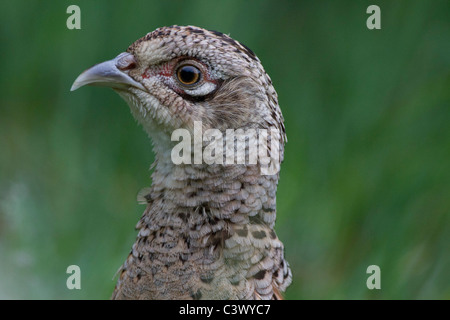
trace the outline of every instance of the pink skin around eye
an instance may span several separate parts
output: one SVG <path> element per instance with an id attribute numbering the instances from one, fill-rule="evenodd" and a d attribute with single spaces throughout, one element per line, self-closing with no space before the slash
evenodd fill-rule
<path id="1" fill-rule="evenodd" d="M 147 79 L 151 77 L 156 77 L 164 79 L 163 81 L 174 91 L 179 94 L 186 94 L 186 92 L 174 81 L 173 77 L 175 70 L 178 66 L 180 61 L 187 59 L 184 57 L 179 57 L 167 62 L 154 66 L 147 68 L 141 75 L 143 79 Z M 209 82 L 217 85 L 218 80 L 211 78 L 207 68 L 204 64 L 199 61 L 196 62 L 204 66 L 201 70 L 202 72 L 203 82 Z"/>
<path id="2" fill-rule="evenodd" d="M 187 59 L 184 57 L 180 57 L 153 67 L 147 68 L 141 76 L 145 79 L 149 78 L 153 76 L 161 76 L 169 78 L 173 76 L 175 69 L 180 61 Z M 216 83 L 216 80 L 211 78 L 207 68 L 202 62 L 196 61 L 204 66 L 202 72 L 204 81 Z"/>
<path id="3" fill-rule="evenodd" d="M 178 57 L 171 60 L 158 65 L 147 68 L 142 75 L 143 78 L 149 78 L 153 76 L 160 76 L 168 78 L 172 77 L 174 73 L 175 69 L 180 61 L 186 59 L 186 57 Z"/>
<path id="4" fill-rule="evenodd" d="M 147 68 L 143 74 L 142 73 L 142 78 L 146 79 L 151 77 L 152 76 L 156 76 L 171 77 L 173 73 L 173 70 L 175 63 L 171 61 L 152 68 Z"/>

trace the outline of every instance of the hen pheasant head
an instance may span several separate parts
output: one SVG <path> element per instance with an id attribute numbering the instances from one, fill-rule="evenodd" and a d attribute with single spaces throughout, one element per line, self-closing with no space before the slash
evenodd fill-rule
<path id="1" fill-rule="evenodd" d="M 203 130 L 214 128 L 225 132 L 226 129 L 276 129 L 277 139 L 280 144 L 280 160 L 282 160 L 284 143 L 286 139 L 282 115 L 278 103 L 277 95 L 270 78 L 265 71 L 260 61 L 252 51 L 244 45 L 224 34 L 192 26 L 173 26 L 159 28 L 134 42 L 127 50 L 112 60 L 97 65 L 87 70 L 78 77 L 72 87 L 72 91 L 84 85 L 102 85 L 112 87 L 129 105 L 134 116 L 153 139 L 155 144 L 171 146 L 170 135 L 175 129 L 184 128 L 192 132 L 196 121 L 201 122 Z"/>

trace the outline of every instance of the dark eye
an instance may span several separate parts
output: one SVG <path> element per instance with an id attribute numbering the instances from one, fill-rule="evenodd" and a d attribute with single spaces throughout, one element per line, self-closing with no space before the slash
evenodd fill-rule
<path id="1" fill-rule="evenodd" d="M 201 75 L 201 71 L 196 67 L 192 65 L 184 65 L 179 68 L 176 73 L 178 79 L 182 84 L 187 85 L 192 85 L 197 83 L 200 79 Z"/>

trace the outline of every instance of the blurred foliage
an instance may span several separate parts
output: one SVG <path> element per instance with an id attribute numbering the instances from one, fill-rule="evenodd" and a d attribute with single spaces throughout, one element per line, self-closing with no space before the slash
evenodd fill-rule
<path id="1" fill-rule="evenodd" d="M 366 9 L 373 1 L 61 1 L 0 1 L 0 98 L 0 298 L 51 299 L 108 299 L 114 287 L 113 275 L 125 259 L 136 236 L 133 228 L 145 208 L 136 203 L 135 196 L 141 188 L 150 185 L 148 168 L 154 158 L 146 134 L 136 125 L 125 103 L 110 89 L 88 87 L 69 93 L 72 82 L 81 71 L 98 62 L 114 57 L 136 39 L 160 26 L 192 24 L 226 33 L 244 43 L 256 52 L 274 82 L 286 121 L 288 140 L 278 193 L 277 232 L 285 244 L 286 255 L 294 273 L 294 282 L 285 295 L 289 299 L 450 299 L 450 291 L 450 5 L 450 1 L 375 1 L 381 8 L 382 30 L 366 29 Z M 66 289 L 66 267 L 72 264 L 80 265 L 82 273 L 82 290 Z M 82 30 L 68 30 L 66 8 L 71 4 L 79 4 L 82 15 Z M 381 290 L 368 290 L 366 268 L 373 263 L 381 267 Z"/>

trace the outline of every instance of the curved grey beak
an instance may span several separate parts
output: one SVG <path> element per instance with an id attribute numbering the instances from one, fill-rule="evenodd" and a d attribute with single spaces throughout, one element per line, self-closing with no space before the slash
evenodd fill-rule
<path id="1" fill-rule="evenodd" d="M 77 77 L 71 88 L 71 92 L 83 86 L 88 85 L 105 86 L 120 89 L 125 89 L 131 86 L 135 87 L 144 91 L 146 91 L 145 87 L 140 83 L 131 78 L 127 73 L 127 70 L 134 68 L 136 62 L 134 57 L 132 54 L 124 52 L 120 54 L 114 59 L 100 63 L 86 70 Z"/>

